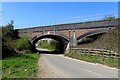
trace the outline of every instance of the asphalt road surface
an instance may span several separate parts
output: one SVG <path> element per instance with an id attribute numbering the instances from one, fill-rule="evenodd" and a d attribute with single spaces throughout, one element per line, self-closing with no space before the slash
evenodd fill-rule
<path id="1" fill-rule="evenodd" d="M 118 69 L 113 68 L 101 65 L 102 64 L 96 64 L 83 61 L 69 58 L 67 57 L 65 57 L 62 55 L 46 54 L 41 54 L 42 63 L 46 63 L 47 65 L 45 66 L 49 67 L 49 70 L 50 68 L 52 72 L 54 76 L 54 77 L 59 78 L 118 78 Z"/>
<path id="2" fill-rule="evenodd" d="M 51 50 L 40 48 L 36 48 L 37 50 L 42 51 L 49 51 Z"/>

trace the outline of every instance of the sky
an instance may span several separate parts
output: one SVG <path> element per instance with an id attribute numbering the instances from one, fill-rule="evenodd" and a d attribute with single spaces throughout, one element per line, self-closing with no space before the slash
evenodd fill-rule
<path id="1" fill-rule="evenodd" d="M 118 17 L 118 3 L 116 2 L 2 2 L 2 10 L 0 12 L 2 12 L 2 25 L 6 25 L 12 20 L 14 21 L 14 25 L 15 29 L 26 28 L 41 26 L 51 25 L 60 24 L 71 23 L 78 22 L 82 22 L 94 20 L 102 19 L 106 16 L 108 16 L 110 15 Z"/>
<path id="2" fill-rule="evenodd" d="M 119 2 L 119 0 L 0 0 L 3 2 Z"/>

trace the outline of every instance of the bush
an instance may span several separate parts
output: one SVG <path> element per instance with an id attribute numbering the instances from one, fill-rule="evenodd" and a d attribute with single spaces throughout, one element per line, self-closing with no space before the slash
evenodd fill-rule
<path id="1" fill-rule="evenodd" d="M 2 58 L 5 58 L 9 56 L 14 55 L 17 53 L 22 53 L 26 52 L 30 53 L 32 51 L 33 52 L 34 51 L 35 53 L 35 49 L 32 47 L 31 43 L 30 43 L 28 38 L 30 38 L 26 35 L 23 35 L 22 39 L 20 36 L 19 38 L 18 31 L 16 30 L 14 30 L 13 21 L 10 22 L 12 23 L 7 24 L 9 25 L 4 26 L 3 25 L 1 29 L 0 27 L 0 31 L 2 28 L 2 32 L 3 33 L 0 33 L 0 38 L 2 38 L 2 54 Z M 2 35 L 2 37 L 1 36 Z"/>
<path id="2" fill-rule="evenodd" d="M 2 42 L 2 59 L 4 59 L 4 58 L 12 56 L 16 54 L 16 53 L 12 47 L 4 44 Z"/>
<path id="3" fill-rule="evenodd" d="M 4 26 L 3 25 L 1 29 L 0 27 L 1 30 L 2 28 L 2 34 L 1 32 L 2 38 L 2 58 L 4 58 L 15 55 L 16 53 L 14 49 L 14 41 L 19 38 L 18 33 L 18 31 L 16 30 L 14 30 L 13 22 L 9 23 L 8 25 Z"/>
<path id="4" fill-rule="evenodd" d="M 21 52 L 24 54 L 31 54 L 32 52 L 32 50 L 22 50 Z"/>
<path id="5" fill-rule="evenodd" d="M 21 51 L 24 50 L 31 50 L 32 48 L 32 47 L 28 39 L 22 38 L 21 38 L 17 40 L 15 44 L 17 50 Z"/>

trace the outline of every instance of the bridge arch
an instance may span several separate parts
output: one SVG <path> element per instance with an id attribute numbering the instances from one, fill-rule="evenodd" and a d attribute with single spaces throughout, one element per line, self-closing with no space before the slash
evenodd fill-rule
<path id="1" fill-rule="evenodd" d="M 100 34 L 108 32 L 110 29 L 111 28 L 106 28 L 104 29 L 103 29 L 91 31 L 79 36 L 78 38 L 77 36 L 77 40 L 80 40 L 86 37 L 91 36 L 98 34 Z"/>
<path id="2" fill-rule="evenodd" d="M 60 43 L 59 52 L 60 54 L 64 53 L 65 49 L 66 50 L 68 42 L 69 42 L 69 39 L 66 38 L 62 36 L 55 34 L 49 34 L 45 35 L 39 36 L 35 38 L 31 41 L 34 48 L 35 48 L 35 45 L 37 41 L 45 38 L 50 38 L 55 40 L 59 42 Z M 38 51 L 38 50 L 37 49 L 37 51 Z"/>

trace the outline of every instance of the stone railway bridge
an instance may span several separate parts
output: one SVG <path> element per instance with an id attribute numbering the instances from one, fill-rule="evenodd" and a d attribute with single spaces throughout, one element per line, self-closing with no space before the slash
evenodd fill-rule
<path id="1" fill-rule="evenodd" d="M 76 23 L 62 24 L 47 26 L 42 26 L 30 28 L 18 29 L 19 35 L 21 36 L 23 34 L 28 34 L 31 39 L 32 44 L 35 46 L 35 43 L 39 40 L 45 38 L 51 38 L 56 40 L 60 42 L 61 46 L 62 46 L 64 47 L 60 50 L 62 51 L 66 51 L 64 50 L 69 48 L 68 46 L 72 44 L 73 46 L 77 46 L 77 43 L 82 40 L 82 38 L 98 34 L 104 33 L 116 27 L 117 25 L 118 27 L 118 19 L 115 20 L 104 20 L 94 21 L 82 22 Z"/>

